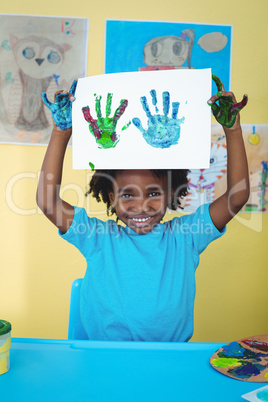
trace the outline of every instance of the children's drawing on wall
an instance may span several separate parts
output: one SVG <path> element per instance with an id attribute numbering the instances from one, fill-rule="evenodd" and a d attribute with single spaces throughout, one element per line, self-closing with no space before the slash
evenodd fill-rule
<path id="1" fill-rule="evenodd" d="M 180 70 L 155 71 L 107 74 L 79 79 L 72 108 L 73 112 L 73 168 L 78 169 L 86 169 L 93 166 L 98 169 L 173 168 L 205 168 L 209 166 L 211 117 L 211 111 L 207 101 L 210 96 L 212 82 L 210 69 L 198 70 L 184 69 Z"/>
<path id="2" fill-rule="evenodd" d="M 144 71 L 176 69 L 196 69 L 211 68 L 213 74 L 220 77 L 226 89 L 230 88 L 230 68 L 232 37 L 232 27 L 225 25 L 215 25 L 172 22 L 134 21 L 106 20 L 106 58 L 105 73 L 127 72 L 140 70 Z"/>
<path id="3" fill-rule="evenodd" d="M 48 17 L 13 15 L 0 15 L 0 129 L 0 143 L 34 144 L 36 145 L 47 144 L 51 133 L 52 123 L 49 111 L 42 102 L 42 93 L 46 92 L 49 99 L 54 101 L 54 94 L 58 88 L 68 89 L 74 78 L 86 76 L 87 31 L 88 19 L 76 18 Z"/>
<path id="4" fill-rule="evenodd" d="M 204 169 L 192 170 L 189 176 L 190 181 L 189 183 L 190 191 L 187 197 L 184 201 L 184 212 L 190 212 L 195 211 L 201 204 L 211 202 L 224 193 L 226 178 L 224 177 L 226 173 L 226 163 L 227 159 L 225 137 L 221 126 L 213 123 L 212 128 L 210 163 L 210 169 Z M 250 183 L 250 197 L 246 205 L 244 206 L 242 211 L 251 212 L 266 212 L 268 207 L 268 171 L 267 167 L 268 163 L 268 125 L 242 125 L 243 135 L 249 165 Z"/>

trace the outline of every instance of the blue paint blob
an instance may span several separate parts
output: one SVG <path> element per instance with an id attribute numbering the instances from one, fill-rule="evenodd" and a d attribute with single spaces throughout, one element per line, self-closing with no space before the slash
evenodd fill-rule
<path id="1" fill-rule="evenodd" d="M 239 367 L 229 370 L 228 372 L 237 378 L 246 379 L 250 378 L 250 377 L 259 375 L 266 367 L 260 364 L 254 364 L 250 362 L 248 362 Z"/>
<path id="2" fill-rule="evenodd" d="M 260 401 L 268 402 L 268 390 L 262 390 L 258 392 L 257 393 L 256 395 L 257 397 Z"/>
<path id="3" fill-rule="evenodd" d="M 222 353 L 224 356 L 235 357 L 241 357 L 244 355 L 245 349 L 245 348 L 241 346 L 238 342 L 231 342 L 231 343 L 227 345 L 222 348 Z"/>
<path id="4" fill-rule="evenodd" d="M 132 121 L 135 126 L 140 130 L 143 136 L 147 143 L 153 147 L 162 149 L 167 148 L 178 143 L 180 137 L 180 133 L 181 125 L 184 121 L 184 117 L 177 119 L 180 102 L 172 102 L 172 118 L 168 117 L 170 106 L 170 95 L 168 91 L 164 91 L 162 94 L 163 108 L 163 115 L 157 113 L 157 114 L 153 116 L 150 111 L 146 96 L 141 97 L 140 100 L 142 107 L 145 112 L 148 119 L 148 126 L 147 130 L 144 129 L 139 118 L 133 118 Z M 158 113 L 156 91 L 153 88 L 150 92 L 152 98 L 152 102 Z"/>

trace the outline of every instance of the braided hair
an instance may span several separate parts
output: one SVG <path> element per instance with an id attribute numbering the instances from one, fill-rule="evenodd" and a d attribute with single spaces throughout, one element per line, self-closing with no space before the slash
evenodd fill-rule
<path id="1" fill-rule="evenodd" d="M 87 196 L 90 194 L 99 202 L 103 201 L 107 207 L 107 215 L 111 215 L 115 213 L 115 209 L 112 205 L 109 197 L 109 193 L 113 192 L 114 187 L 113 184 L 115 182 L 116 176 L 119 170 L 97 170 L 93 175 L 90 181 L 89 185 L 89 189 L 85 195 Z M 168 180 L 169 186 L 168 191 L 174 190 L 174 194 L 168 208 L 172 210 L 177 210 L 177 208 L 182 208 L 180 200 L 181 197 L 185 197 L 188 193 L 188 181 L 187 176 L 190 171 L 186 169 L 177 169 L 175 170 L 152 170 L 153 173 L 159 178 L 166 176 Z"/>

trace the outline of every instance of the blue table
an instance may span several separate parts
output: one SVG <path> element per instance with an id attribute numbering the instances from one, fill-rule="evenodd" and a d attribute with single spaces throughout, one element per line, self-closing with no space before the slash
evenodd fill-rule
<path id="1" fill-rule="evenodd" d="M 45 340 L 13 338 L 10 354 L 11 367 L 9 372 L 0 376 L 0 400 L 11 402 L 40 402 L 44 401 L 61 402 L 158 402 L 243 402 L 241 395 L 263 386 L 263 383 L 248 383 L 232 379 L 221 374 L 211 367 L 209 362 L 210 356 L 223 344 L 215 343 L 168 343 L 122 342 L 72 341 L 64 340 Z"/>

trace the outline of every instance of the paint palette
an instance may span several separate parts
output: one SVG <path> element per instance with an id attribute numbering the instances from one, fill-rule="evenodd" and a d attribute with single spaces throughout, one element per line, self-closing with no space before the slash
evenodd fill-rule
<path id="1" fill-rule="evenodd" d="M 220 348 L 211 356 L 210 361 L 213 368 L 225 375 L 242 381 L 255 382 L 268 382 L 268 335 L 258 335 L 232 342 Z"/>

